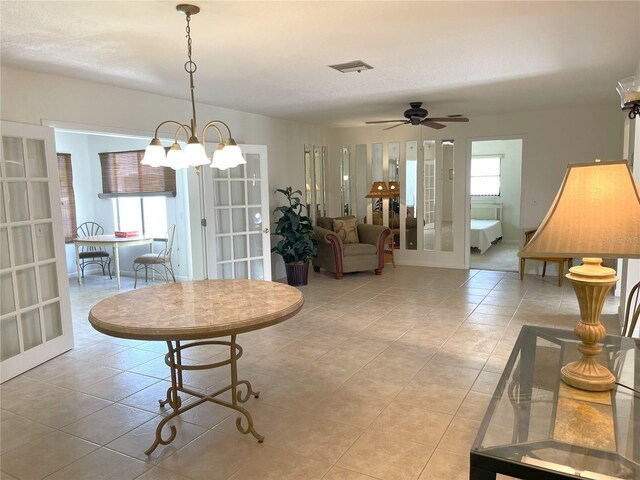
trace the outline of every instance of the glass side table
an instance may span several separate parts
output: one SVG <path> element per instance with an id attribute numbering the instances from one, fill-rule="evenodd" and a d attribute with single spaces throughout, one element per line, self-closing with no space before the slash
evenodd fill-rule
<path id="1" fill-rule="evenodd" d="M 573 331 L 524 325 L 521 331 L 486 413 L 470 453 L 470 480 L 494 480 L 497 473 L 530 480 L 582 479 L 586 478 L 600 480 L 640 479 L 640 395 L 620 386 L 609 392 L 587 392 L 564 384 L 560 379 L 560 368 L 568 362 L 578 359 L 577 340 Z M 615 374 L 618 382 L 636 389 L 640 389 L 640 340 L 608 334 L 602 343 L 603 351 L 599 360 Z"/>

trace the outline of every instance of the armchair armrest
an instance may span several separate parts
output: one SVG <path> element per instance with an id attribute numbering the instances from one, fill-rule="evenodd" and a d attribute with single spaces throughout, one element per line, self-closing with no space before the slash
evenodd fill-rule
<path id="1" fill-rule="evenodd" d="M 340 238 L 331 230 L 325 229 L 321 227 L 313 226 L 314 237 L 319 244 L 324 244 L 331 245 L 337 243 L 342 251 L 342 242 Z"/>
<path id="2" fill-rule="evenodd" d="M 381 237 L 383 241 L 390 233 L 390 229 L 387 227 L 379 225 L 365 224 L 358 224 L 357 227 L 358 231 L 358 235 L 360 243 L 365 243 L 374 245 L 378 246 L 381 245 Z"/>

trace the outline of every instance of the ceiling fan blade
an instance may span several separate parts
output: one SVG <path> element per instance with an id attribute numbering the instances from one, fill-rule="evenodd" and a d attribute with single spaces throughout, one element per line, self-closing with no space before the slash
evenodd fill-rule
<path id="1" fill-rule="evenodd" d="M 447 117 L 452 118 L 458 117 L 462 117 L 465 115 L 459 114 L 454 114 L 450 115 L 447 115 Z"/>
<path id="2" fill-rule="evenodd" d="M 394 128 L 395 128 L 402 125 L 408 124 L 411 122 L 406 121 L 405 122 L 382 129 L 384 130 L 388 130 Z"/>
<path id="3" fill-rule="evenodd" d="M 435 118 L 428 118 L 423 121 L 447 122 L 469 122 L 469 119 L 465 117 L 441 117 Z"/>
<path id="4" fill-rule="evenodd" d="M 432 121 L 430 120 L 432 119 L 428 119 L 421 122 L 419 123 L 422 125 L 432 128 L 437 129 L 441 129 L 446 127 L 446 125 Z"/>
<path id="5" fill-rule="evenodd" d="M 364 122 L 367 124 L 378 124 L 382 123 L 401 122 L 406 122 L 405 118 L 401 120 L 394 120 L 376 121 L 370 121 Z"/>

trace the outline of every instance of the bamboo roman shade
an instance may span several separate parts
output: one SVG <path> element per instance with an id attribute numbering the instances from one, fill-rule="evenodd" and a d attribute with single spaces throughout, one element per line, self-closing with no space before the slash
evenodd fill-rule
<path id="1" fill-rule="evenodd" d="M 66 243 L 71 243 L 76 236 L 76 229 L 77 225 L 76 216 L 75 198 L 73 186 L 73 180 L 71 158 L 71 154 L 61 153 L 57 153 L 58 170 L 59 174 L 60 197 L 62 216 L 63 231 Z"/>
<path id="2" fill-rule="evenodd" d="M 135 150 L 135 151 L 99 153 L 102 173 L 103 194 L 109 196 L 162 194 L 176 196 L 176 185 L 175 170 L 168 168 L 154 168 L 140 163 L 144 155 L 145 150 Z"/>

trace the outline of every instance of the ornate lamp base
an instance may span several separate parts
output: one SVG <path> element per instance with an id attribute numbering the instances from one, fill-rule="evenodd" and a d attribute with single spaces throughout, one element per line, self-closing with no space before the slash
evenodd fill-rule
<path id="1" fill-rule="evenodd" d="M 582 342 L 576 348 L 582 353 L 582 357 L 579 361 L 569 363 L 561 369 L 561 378 L 565 383 L 578 388 L 591 391 L 604 391 L 611 390 L 615 384 L 615 376 L 597 361 L 596 356 L 602 351 L 602 347 L 598 344 L 606 335 L 605 327 L 600 323 L 600 315 L 607 295 L 617 280 L 614 270 L 601 265 L 602 259 L 598 258 L 583 258 L 583 265 L 572 267 L 566 277 L 571 280 L 578 299 L 581 316 L 581 320 L 575 328 L 575 334 Z"/>

